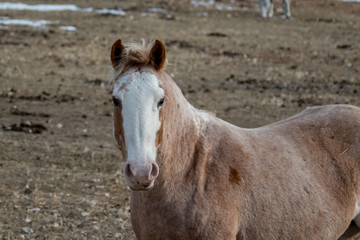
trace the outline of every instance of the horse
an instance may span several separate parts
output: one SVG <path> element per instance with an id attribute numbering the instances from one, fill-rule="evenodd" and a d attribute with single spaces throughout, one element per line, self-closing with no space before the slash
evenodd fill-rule
<path id="1" fill-rule="evenodd" d="M 165 72 L 166 56 L 165 45 L 158 39 L 151 44 L 141 43 L 123 44 L 119 38 L 112 46 L 110 57 L 113 67 L 112 86 L 113 112 L 113 136 L 125 162 L 123 170 L 127 184 L 131 191 L 130 206 L 132 227 L 138 240 L 181 239 L 193 240 L 256 239 L 337 239 L 347 228 L 353 219 L 360 224 L 360 107 L 348 105 L 329 105 L 309 108 L 300 113 L 281 121 L 257 128 L 240 128 L 216 117 L 213 113 L 197 109 L 188 102 L 172 78 Z"/>
<path id="2" fill-rule="evenodd" d="M 273 15 L 273 0 L 259 0 L 260 14 L 262 18 L 271 18 Z M 289 18 L 291 18 L 290 5 L 290 0 L 283 0 L 283 11 L 284 17 Z"/>

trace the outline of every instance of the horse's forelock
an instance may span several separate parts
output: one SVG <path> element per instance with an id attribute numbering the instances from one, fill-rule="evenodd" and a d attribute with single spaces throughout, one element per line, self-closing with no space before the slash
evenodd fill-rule
<path id="1" fill-rule="evenodd" d="M 150 59 L 149 55 L 152 45 L 153 47 L 154 42 L 152 41 L 148 43 L 143 39 L 139 40 L 141 41 L 134 42 L 130 42 L 126 44 L 125 45 L 125 53 L 123 59 L 122 64 L 124 68 L 131 66 L 140 66 L 149 63 Z"/>
<path id="2" fill-rule="evenodd" d="M 125 44 L 125 51 L 123 51 L 120 64 L 115 68 L 113 69 L 113 73 L 111 79 L 110 77 L 110 82 L 114 83 L 121 73 L 128 69 L 132 67 L 139 67 L 147 65 L 150 61 L 150 51 L 154 44 L 154 40 L 148 42 L 144 39 L 140 39 L 140 41 L 133 41 Z"/>

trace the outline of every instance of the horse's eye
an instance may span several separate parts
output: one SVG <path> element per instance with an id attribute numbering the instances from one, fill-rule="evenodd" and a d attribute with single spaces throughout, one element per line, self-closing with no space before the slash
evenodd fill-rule
<path id="1" fill-rule="evenodd" d="M 161 98 L 157 105 L 158 108 L 160 109 L 161 108 L 163 104 L 165 99 L 163 98 Z"/>
<path id="2" fill-rule="evenodd" d="M 113 103 L 115 107 L 119 107 L 120 105 L 120 104 L 119 100 L 114 97 L 112 98 L 113 102 Z"/>

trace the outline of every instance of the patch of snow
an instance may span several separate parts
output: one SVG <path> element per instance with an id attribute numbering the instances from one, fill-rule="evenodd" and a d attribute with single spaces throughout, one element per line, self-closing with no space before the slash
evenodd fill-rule
<path id="1" fill-rule="evenodd" d="M 95 10 L 91 7 L 87 8 L 80 8 L 75 5 L 71 4 L 38 4 L 32 5 L 21 3 L 13 3 L 5 2 L 1 3 L 0 1 L 0 10 L 15 10 L 22 11 L 20 10 L 39 11 L 45 12 L 52 11 L 70 11 L 87 12 L 91 12 L 95 11 L 96 13 L 103 14 L 108 14 L 125 16 L 126 14 L 125 10 L 119 9 L 110 9 L 102 8 L 104 9 Z M 165 11 L 162 9 L 155 9 L 154 7 L 153 11 Z"/>
<path id="2" fill-rule="evenodd" d="M 231 11 L 235 9 L 232 7 L 233 6 L 223 4 L 216 4 L 215 8 L 218 10 L 223 11 Z"/>
<path id="3" fill-rule="evenodd" d="M 202 0 L 191 0 L 190 3 L 196 7 L 202 6 L 205 7 L 209 7 L 214 5 L 215 3 L 215 1 L 213 0 L 206 1 Z"/>
<path id="4" fill-rule="evenodd" d="M 35 20 L 17 19 L 0 19 L 0 24 L 5 25 L 20 25 L 33 27 L 38 28 L 44 27 L 49 24 L 56 23 L 56 22 L 44 20 Z"/>
<path id="5" fill-rule="evenodd" d="M 32 5 L 21 3 L 15 3 L 4 2 L 0 3 L 0 10 L 20 10 L 41 11 L 72 11 L 89 12 L 93 11 L 93 8 L 83 8 L 85 9 L 80 8 L 75 5 L 71 4 L 38 4 Z"/>
<path id="6" fill-rule="evenodd" d="M 196 7 L 202 6 L 200 7 L 206 7 L 206 8 L 214 6 L 215 8 L 216 9 L 220 11 L 232 11 L 236 9 L 233 6 L 225 4 L 219 3 L 215 3 L 215 1 L 213 0 L 191 0 L 190 3 Z M 233 1 L 230 2 L 233 3 Z"/>
<path id="7" fill-rule="evenodd" d="M 148 8 L 147 11 L 150 12 L 165 12 L 165 9 L 161 8 Z"/>
<path id="8" fill-rule="evenodd" d="M 72 26 L 60 26 L 59 29 L 69 31 L 75 31 L 78 29 L 76 27 Z"/>
<path id="9" fill-rule="evenodd" d="M 126 14 L 126 12 L 121 9 L 104 9 L 106 8 L 100 10 L 96 10 L 97 13 L 102 14 L 107 14 L 118 15 L 125 16 Z"/>

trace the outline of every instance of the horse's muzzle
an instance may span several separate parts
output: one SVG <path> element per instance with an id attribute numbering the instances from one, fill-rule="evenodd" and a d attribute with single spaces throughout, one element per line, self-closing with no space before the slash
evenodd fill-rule
<path id="1" fill-rule="evenodd" d="M 155 162 L 151 163 L 142 163 L 136 162 L 134 163 L 126 163 L 124 167 L 124 172 L 126 180 L 129 186 L 132 190 L 148 190 L 152 188 L 155 180 L 158 175 L 159 171 L 159 167 L 158 166 Z"/>

